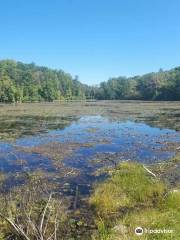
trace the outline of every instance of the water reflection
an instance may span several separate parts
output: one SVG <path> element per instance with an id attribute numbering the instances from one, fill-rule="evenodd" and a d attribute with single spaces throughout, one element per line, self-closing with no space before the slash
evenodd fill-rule
<path id="1" fill-rule="evenodd" d="M 56 142 L 63 143 L 58 147 L 62 147 L 66 145 L 76 143 L 77 148 L 73 148 L 73 154 L 65 156 L 63 161 L 65 165 L 79 169 L 85 172 L 92 172 L 95 167 L 91 161 L 98 154 L 104 153 L 111 154 L 116 154 L 118 160 L 130 159 L 142 162 L 151 163 L 157 161 L 166 159 L 173 156 L 174 152 L 165 151 L 161 149 L 166 142 L 180 142 L 180 133 L 173 130 L 156 128 L 149 126 L 143 123 L 138 123 L 130 121 L 123 122 L 117 121 L 111 121 L 106 118 L 99 116 L 84 116 L 77 120 L 71 120 L 71 124 L 61 126 L 54 130 L 48 129 L 46 133 L 39 133 L 32 136 L 19 137 L 13 143 L 0 141 L 0 167 L 1 171 L 12 172 L 36 169 L 38 167 L 50 172 L 51 171 L 55 171 L 50 152 L 48 156 L 41 151 L 41 153 L 28 150 L 34 147 L 39 147 Z"/>

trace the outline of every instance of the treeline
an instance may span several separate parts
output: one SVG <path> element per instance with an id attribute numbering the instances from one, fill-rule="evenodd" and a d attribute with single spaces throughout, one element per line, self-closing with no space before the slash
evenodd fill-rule
<path id="1" fill-rule="evenodd" d="M 27 64 L 10 60 L 4 60 L 0 62 L 0 102 L 16 102 L 39 101 L 48 101 L 68 99 L 85 99 L 85 90 L 86 86 L 82 84 L 78 81 L 78 77 L 73 78 L 71 75 L 66 73 L 61 70 L 53 70 L 46 67 L 41 67 L 37 66 L 33 63 Z"/>
<path id="2" fill-rule="evenodd" d="M 68 74 L 61 70 L 53 70 L 46 67 L 41 67 L 37 66 L 33 63 L 27 64 L 10 60 L 0 61 L 0 102 L 12 102 L 43 101 L 66 100 L 79 100 L 86 99 L 109 100 L 180 100 L 180 66 L 169 71 L 160 70 L 156 73 L 151 73 L 140 76 L 137 76 L 129 78 L 124 77 L 112 78 L 106 82 L 102 82 L 99 86 L 88 86 L 80 82 L 77 76 L 73 78 L 70 74 Z"/>
<path id="3" fill-rule="evenodd" d="M 109 79 L 107 82 L 102 82 L 99 87 L 96 91 L 95 95 L 96 99 L 106 99 L 110 100 L 117 99 L 121 99 L 144 100 L 180 100 L 180 66 L 169 71 L 164 71 L 161 69 L 156 73 L 151 73 L 140 76 L 136 76 L 131 78 L 122 77 L 114 78 Z"/>

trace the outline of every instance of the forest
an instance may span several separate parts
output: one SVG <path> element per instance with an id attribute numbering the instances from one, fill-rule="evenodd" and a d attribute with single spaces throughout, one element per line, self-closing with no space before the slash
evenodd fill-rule
<path id="1" fill-rule="evenodd" d="M 46 101 L 51 102 L 55 100 L 81 100 L 85 99 L 108 100 L 169 100 L 167 101 L 176 100 L 180 100 L 180 67 L 177 67 L 168 71 L 165 71 L 161 69 L 157 72 L 150 73 L 140 76 L 129 77 L 129 78 L 121 76 L 116 78 L 111 78 L 107 81 L 100 83 L 99 86 L 90 86 L 83 84 L 78 80 L 78 76 L 73 77 L 69 74 L 61 70 L 53 70 L 47 67 L 37 66 L 33 63 L 29 64 L 25 64 L 21 62 L 17 62 L 13 60 L 2 60 L 0 63 L 0 102 L 10 103 L 15 102 L 25 102 Z"/>
<path id="2" fill-rule="evenodd" d="M 102 82 L 96 92 L 96 98 L 99 99 L 116 100 L 114 99 L 141 100 L 180 100 L 180 66 L 169 71 L 164 71 L 161 69 L 156 73 L 149 73 L 141 76 L 137 76 L 129 78 L 124 77 L 112 78 L 106 82 Z"/>
<path id="3" fill-rule="evenodd" d="M 37 66 L 33 63 L 29 64 L 25 64 L 11 60 L 4 60 L 0 62 L 0 102 L 24 102 L 31 101 L 29 102 L 40 101 L 46 101 L 50 102 L 54 100 L 73 99 L 85 99 L 85 92 L 83 84 L 79 83 L 77 75 L 75 78 L 61 70 L 52 70 L 46 67 L 41 67 Z"/>

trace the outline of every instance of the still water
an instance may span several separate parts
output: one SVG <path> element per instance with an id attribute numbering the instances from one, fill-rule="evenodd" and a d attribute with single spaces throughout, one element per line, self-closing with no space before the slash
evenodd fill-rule
<path id="1" fill-rule="evenodd" d="M 45 133 L 29 136 L 24 136 L 12 142 L 0 140 L 0 170 L 6 172 L 18 172 L 32 170 L 39 168 L 49 172 L 55 171 L 55 167 L 52 163 L 52 158 L 41 153 L 23 151 L 23 149 L 29 149 L 51 143 L 56 142 L 67 144 L 75 143 L 79 145 L 70 156 L 65 156 L 63 160 L 64 165 L 75 168 L 83 172 L 91 172 L 100 165 L 92 164 L 92 160 L 97 156 L 102 154 L 111 156 L 116 154 L 116 160 L 119 161 L 129 159 L 144 163 L 153 163 L 161 160 L 165 160 L 174 155 L 174 153 L 166 150 L 166 143 L 180 142 L 180 133 L 174 130 L 168 129 L 162 129 L 150 126 L 144 123 L 139 123 L 131 121 L 113 121 L 100 116 L 84 116 L 76 120 L 72 120 L 71 124 L 60 129 L 50 130 Z M 25 161 L 26 162 L 25 166 L 21 163 Z M 87 145 L 82 147 L 82 143 Z"/>

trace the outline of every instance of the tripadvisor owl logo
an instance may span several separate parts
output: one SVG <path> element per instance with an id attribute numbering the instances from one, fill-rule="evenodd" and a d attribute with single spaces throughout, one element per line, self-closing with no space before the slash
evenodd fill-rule
<path id="1" fill-rule="evenodd" d="M 136 235 L 142 235 L 143 233 L 143 228 L 139 227 L 136 227 L 135 232 Z"/>

